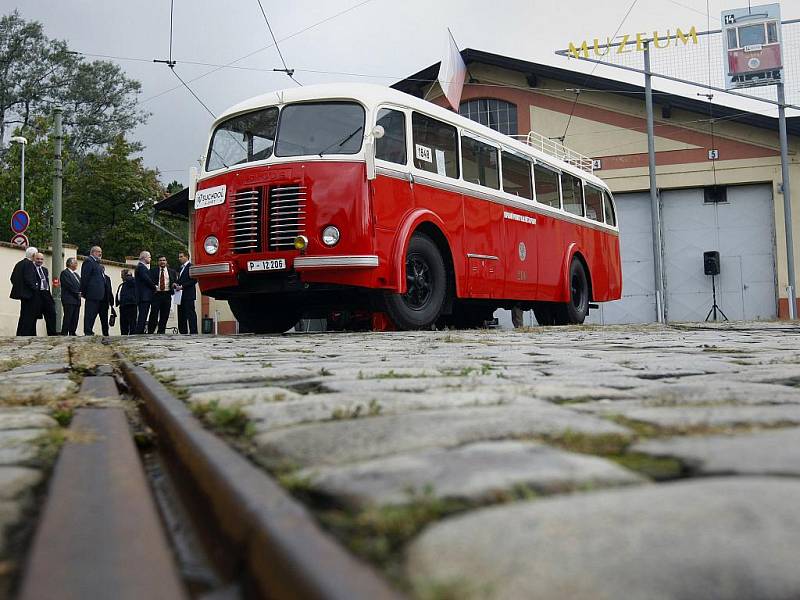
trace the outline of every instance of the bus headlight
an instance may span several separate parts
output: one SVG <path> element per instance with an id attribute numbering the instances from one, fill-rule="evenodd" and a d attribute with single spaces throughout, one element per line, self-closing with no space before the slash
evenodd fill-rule
<path id="1" fill-rule="evenodd" d="M 204 241 L 204 248 L 207 254 L 213 255 L 218 251 L 219 247 L 219 241 L 216 237 L 212 235 L 207 237 Z"/>
<path id="2" fill-rule="evenodd" d="M 335 246 L 339 242 L 340 238 L 340 232 L 337 227 L 330 225 L 325 227 L 322 233 L 322 240 L 325 245 L 330 246 Z"/>

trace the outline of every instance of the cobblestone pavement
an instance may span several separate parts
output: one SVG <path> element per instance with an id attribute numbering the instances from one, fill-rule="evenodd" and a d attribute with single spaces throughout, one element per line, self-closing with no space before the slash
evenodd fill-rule
<path id="1" fill-rule="evenodd" d="M 204 419 L 306 501 L 326 526 L 419 598 L 800 598 L 800 511 L 800 327 L 784 323 L 740 323 L 719 325 L 545 328 L 511 331 L 475 331 L 216 337 L 138 337 L 115 341 L 129 357 L 152 370 Z"/>

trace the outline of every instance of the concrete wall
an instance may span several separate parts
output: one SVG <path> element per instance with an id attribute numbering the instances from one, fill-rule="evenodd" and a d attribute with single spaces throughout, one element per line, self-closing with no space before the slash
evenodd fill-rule
<path id="1" fill-rule="evenodd" d="M 0 242 L 0 273 L 4 274 L 0 278 L 0 336 L 11 336 L 15 335 L 19 312 L 20 302 L 9 298 L 11 287 L 10 276 L 15 264 L 24 257 L 24 250 L 6 243 Z M 138 259 L 130 259 L 127 264 L 103 260 L 105 271 L 111 279 L 114 293 L 121 282 L 121 272 L 123 268 L 134 269 Z M 177 308 L 173 305 L 167 327 L 168 332 L 177 325 Z M 64 249 L 65 259 L 76 256 L 76 247 L 65 245 Z M 44 321 L 40 319 L 37 326 L 37 335 L 46 335 Z M 45 255 L 45 267 L 51 269 L 51 252 L 43 251 Z M 83 329 L 83 307 L 82 305 L 78 331 L 81 336 Z M 110 331 L 110 335 L 119 335 L 119 319 L 116 324 Z M 96 334 L 100 334 L 100 324 L 98 319 L 95 324 L 94 330 Z M 198 298 L 197 309 L 198 317 L 203 317 L 200 313 L 200 299 Z M 79 272 L 85 257 L 77 257 L 79 262 Z M 62 266 L 55 275 L 56 279 L 64 267 Z M 51 283 L 55 274 L 51 273 Z"/>

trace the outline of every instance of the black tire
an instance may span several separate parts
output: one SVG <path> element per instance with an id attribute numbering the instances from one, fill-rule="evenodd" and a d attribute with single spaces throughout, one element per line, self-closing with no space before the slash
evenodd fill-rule
<path id="1" fill-rule="evenodd" d="M 421 233 L 415 233 L 411 238 L 406 256 L 406 276 L 407 290 L 405 294 L 387 293 L 384 297 L 384 307 L 389 317 L 400 330 L 428 329 L 437 321 L 447 299 L 448 291 L 447 273 L 443 259 L 436 245 L 428 236 Z"/>
<path id="2" fill-rule="evenodd" d="M 588 314 L 589 298 L 589 291 L 588 276 L 582 263 L 578 259 L 573 259 L 570 266 L 569 277 L 569 284 L 570 296 L 568 302 L 561 305 L 557 319 L 562 324 L 582 324 Z"/>
<path id="3" fill-rule="evenodd" d="M 283 333 L 292 328 L 298 321 L 301 315 L 300 309 L 282 300 L 268 296 L 253 296 L 246 298 L 232 298 L 228 301 L 231 310 L 239 323 L 239 331 L 243 333 L 270 334 Z"/>

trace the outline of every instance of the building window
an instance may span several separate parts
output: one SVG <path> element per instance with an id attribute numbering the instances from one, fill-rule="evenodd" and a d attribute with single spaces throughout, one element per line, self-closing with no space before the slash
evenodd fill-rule
<path id="1" fill-rule="evenodd" d="M 508 135 L 518 135 L 517 114 L 517 109 L 515 105 L 505 101 L 496 99 L 484 98 L 462 102 L 459 108 L 459 114 L 499 132 Z"/>

